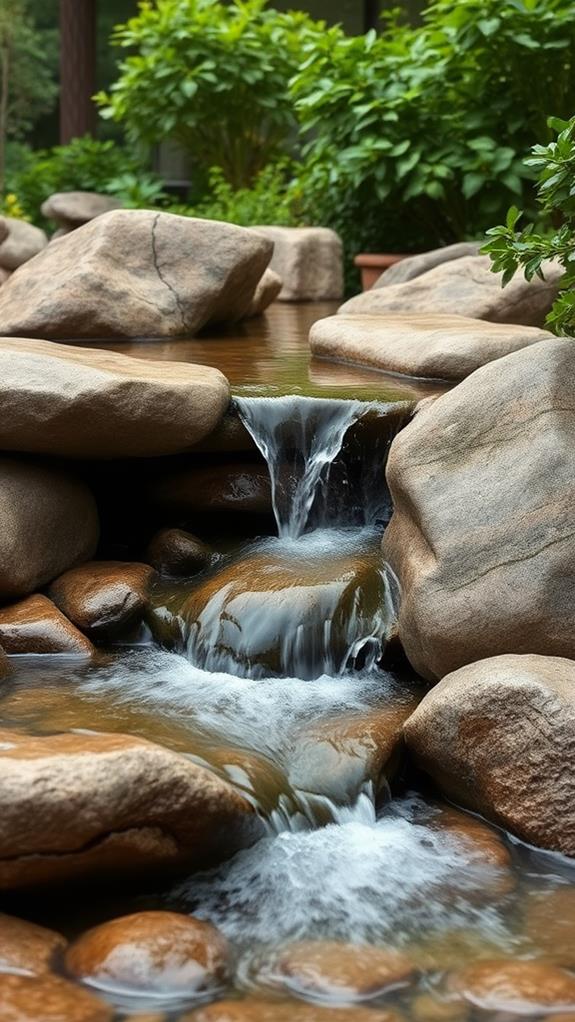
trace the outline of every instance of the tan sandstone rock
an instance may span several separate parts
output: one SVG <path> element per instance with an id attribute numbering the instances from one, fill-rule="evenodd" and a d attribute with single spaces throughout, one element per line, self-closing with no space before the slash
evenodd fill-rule
<path id="1" fill-rule="evenodd" d="M 257 226 L 254 230 L 272 241 L 274 249 L 270 266 L 281 278 L 283 285 L 278 297 L 280 301 L 339 301 L 343 294 L 343 247 L 340 237 L 331 229 L 319 227 L 306 227 L 302 228 L 269 226 Z"/>
<path id="2" fill-rule="evenodd" d="M 563 272 L 560 266 L 550 263 L 545 264 L 545 281 L 536 277 L 529 283 L 519 273 L 505 289 L 501 288 L 501 274 L 491 273 L 491 259 L 487 256 L 468 256 L 441 265 L 405 283 L 370 290 L 349 300 L 339 310 L 339 314 L 368 315 L 412 314 L 421 312 L 451 316 L 458 315 L 499 323 L 519 324 L 538 327 L 542 326 L 558 292 L 559 281 Z"/>
<path id="3" fill-rule="evenodd" d="M 537 328 L 510 324 L 492 323 L 463 316 L 412 313 L 403 315 L 391 314 L 386 316 L 361 314 L 330 317 L 316 322 L 310 331 L 310 346 L 314 356 L 359 364 L 384 371 L 420 377 L 455 380 L 464 378 L 481 366 L 520 349 L 555 337 L 551 333 Z"/>
<path id="4" fill-rule="evenodd" d="M 8 974 L 0 974 L 0 1016 L 3 1022 L 65 1022 L 113 1022 L 115 1015 L 113 1008 L 88 991 L 57 976 L 24 976 Z"/>
<path id="5" fill-rule="evenodd" d="M 381 274 L 373 287 L 382 288 L 405 282 L 420 276 L 439 265 L 468 256 L 477 256 L 483 242 L 461 242 L 404 258 L 394 264 Z"/>
<path id="6" fill-rule="evenodd" d="M 94 192 L 82 191 L 70 191 L 66 192 L 55 193 L 45 200 L 41 208 L 42 215 L 46 218 L 56 221 L 61 228 L 74 229 L 86 223 L 107 212 L 121 208 L 123 203 L 111 196 Z"/>
<path id="7" fill-rule="evenodd" d="M 245 318 L 255 317 L 260 315 L 278 298 L 283 286 L 282 278 L 273 269 L 267 268 L 257 286 L 252 301 Z"/>
<path id="8" fill-rule="evenodd" d="M 99 533 L 98 514 L 93 496 L 84 484 L 70 475 L 39 463 L 0 458 L 0 601 L 15 600 L 37 590 L 70 567 L 88 559 L 95 552 Z"/>
<path id="9" fill-rule="evenodd" d="M 448 979 L 448 990 L 476 1007 L 486 1011 L 503 1012 L 520 1015 L 540 1015 L 547 1011 L 555 1012 L 575 1008 L 575 976 L 555 966 L 533 960 L 494 960 L 480 961 L 451 975 Z"/>
<path id="10" fill-rule="evenodd" d="M 219 424 L 229 404 L 229 386 L 224 376 L 216 369 L 191 364 L 149 361 L 106 351 L 23 338 L 0 338 L 0 400 L 3 412 L 0 422 L 0 449 L 84 458 L 111 458 L 165 455 L 185 450 L 205 437 Z"/>
<path id="11" fill-rule="evenodd" d="M 8 232 L 5 238 L 0 243 L 0 267 L 9 271 L 13 271 L 30 260 L 44 249 L 48 243 L 47 236 L 43 230 L 25 221 L 13 218 L 3 217 L 2 221 L 3 225 L 8 227 Z"/>
<path id="12" fill-rule="evenodd" d="M 546 341 L 482 367 L 447 394 L 426 405 L 393 440 L 386 472 L 395 511 L 383 540 L 383 553 L 398 593 L 400 638 L 409 660 L 418 672 L 432 681 L 461 666 L 502 653 L 537 653 L 575 658 L 575 413 L 570 382 L 575 375 L 575 346 L 570 339 Z"/>
<path id="13" fill-rule="evenodd" d="M 61 654 L 85 657 L 90 657 L 96 652 L 92 644 L 58 609 L 48 598 L 40 594 L 34 594 L 19 602 L 0 609 L 0 642 L 7 654 Z"/>
<path id="14" fill-rule="evenodd" d="M 0 913 L 0 973 L 23 972 L 32 975 L 40 975 L 51 972 L 56 965 L 67 945 L 66 939 L 59 933 L 19 918 Z"/>
<path id="15" fill-rule="evenodd" d="M 240 320 L 248 311 L 256 288 L 271 257 L 272 243 L 254 232 L 237 226 L 147 210 L 117 210 L 103 214 L 77 230 L 52 242 L 34 261 L 2 287 L 0 297 L 0 335 L 52 338 L 161 337 L 193 336 L 206 323 Z M 0 245 L 0 266 L 4 264 Z"/>
<path id="16" fill-rule="evenodd" d="M 113 637 L 140 622 L 147 607 L 150 587 L 154 576 L 154 569 L 146 564 L 112 561 L 89 561 L 64 573 L 50 587 L 50 596 L 66 617 L 82 631 L 98 639 Z"/>
<path id="17" fill-rule="evenodd" d="M 1 890 L 107 875 L 134 877 L 143 871 L 188 867 L 194 869 L 232 852 L 261 833 L 261 825 L 251 805 L 228 784 L 182 756 L 143 740 L 120 734 L 64 734 L 37 738 L 7 731 L 0 734 L 0 886 Z"/>
<path id="18" fill-rule="evenodd" d="M 220 932 L 208 922 L 175 912 L 147 911 L 112 920 L 87 931 L 69 949 L 65 958 L 66 969 L 76 978 L 97 987 L 162 994 L 199 993 L 216 989 L 226 982 L 229 969 L 229 951 L 227 942 Z"/>
<path id="19" fill-rule="evenodd" d="M 529 843 L 575 856 L 575 661 L 532 655 L 504 655 L 466 666 L 447 676 L 430 691 L 404 726 L 408 748 L 421 768 L 428 772 L 451 799 L 478 812 Z"/>

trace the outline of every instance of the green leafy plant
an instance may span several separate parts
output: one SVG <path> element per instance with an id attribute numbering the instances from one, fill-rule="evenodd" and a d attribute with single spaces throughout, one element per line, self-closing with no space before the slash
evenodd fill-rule
<path id="1" fill-rule="evenodd" d="M 563 266 L 565 272 L 561 280 L 559 295 L 546 321 L 552 330 L 561 335 L 575 335 L 575 117 L 567 121 L 551 117 L 548 122 L 550 129 L 558 132 L 558 137 L 547 145 L 537 145 L 532 148 L 532 155 L 524 162 L 537 173 L 537 197 L 545 222 L 555 224 L 555 230 L 539 234 L 533 221 L 519 231 L 518 224 L 523 214 L 515 205 L 507 212 L 506 224 L 486 231 L 491 239 L 482 250 L 491 256 L 494 272 L 501 272 L 504 287 L 521 268 L 527 280 L 531 280 L 536 274 L 544 278 L 544 260 L 555 259 Z"/>
<path id="2" fill-rule="evenodd" d="M 225 221 L 243 226 L 252 226 L 258 224 L 272 224 L 284 226 L 297 226 L 300 221 L 298 192 L 293 183 L 293 166 L 290 161 L 284 160 L 265 167 L 255 179 L 251 188 L 234 189 L 224 176 L 221 168 L 212 168 L 209 177 L 209 192 L 203 201 L 191 207 L 185 206 L 170 206 L 171 211 L 208 219 Z"/>
<path id="3" fill-rule="evenodd" d="M 123 123 L 130 141 L 154 144 L 166 138 L 175 139 L 205 171 L 217 165 L 234 190 L 249 187 L 261 169 L 284 152 L 297 125 L 287 83 L 299 67 L 305 42 L 320 35 L 324 27 L 301 12 L 280 13 L 267 7 L 266 0 L 232 0 L 228 4 L 217 0 L 146 0 L 139 4 L 139 14 L 115 30 L 113 43 L 130 52 L 119 65 L 120 76 L 109 93 L 96 96 L 102 116 Z"/>

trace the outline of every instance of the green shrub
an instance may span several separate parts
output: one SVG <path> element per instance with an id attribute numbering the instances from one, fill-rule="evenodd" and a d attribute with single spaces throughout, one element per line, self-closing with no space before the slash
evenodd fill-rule
<path id="1" fill-rule="evenodd" d="M 120 76 L 109 93 L 97 96 L 102 116 L 123 123 L 130 141 L 154 144 L 168 138 L 176 140 L 205 171 L 217 165 L 234 189 L 249 187 L 261 169 L 284 152 L 297 125 L 288 90 L 289 79 L 299 68 L 305 43 L 320 36 L 324 27 L 300 11 L 283 14 L 266 7 L 266 0 L 231 0 L 230 4 L 211 0 L 159 0 L 140 3 L 138 15 L 116 29 L 112 42 L 132 52 L 119 64 Z"/>
<path id="2" fill-rule="evenodd" d="M 549 327 L 560 335 L 575 335 L 575 117 L 567 122 L 551 118 L 548 125 L 559 133 L 557 139 L 546 146 L 538 145 L 532 148 L 532 156 L 524 162 L 538 173 L 537 195 L 542 214 L 557 225 L 556 230 L 545 233 L 536 233 L 534 224 L 530 223 L 522 230 L 516 230 L 522 214 L 515 206 L 509 209 L 505 225 L 490 229 L 487 234 L 493 239 L 481 250 L 491 255 L 494 272 L 503 272 L 503 285 L 507 284 L 519 269 L 523 269 L 526 279 L 531 280 L 536 273 L 543 278 L 542 262 L 548 259 L 557 259 L 564 268 L 559 295 L 547 320 Z"/>
<path id="3" fill-rule="evenodd" d="M 287 160 L 265 167 L 255 179 L 251 188 L 233 189 L 220 168 L 212 168 L 209 177 L 209 191 L 203 201 L 193 206 L 170 206 L 170 211 L 177 213 L 233 223 L 242 226 L 252 226 L 256 224 L 272 224 L 284 226 L 295 226 L 300 222 L 298 194 L 293 181 L 293 165 Z"/>

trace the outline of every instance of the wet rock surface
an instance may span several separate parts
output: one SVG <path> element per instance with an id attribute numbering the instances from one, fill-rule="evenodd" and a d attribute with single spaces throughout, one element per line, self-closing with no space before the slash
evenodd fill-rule
<path id="1" fill-rule="evenodd" d="M 99 530 L 98 514 L 93 496 L 84 484 L 69 474 L 40 463 L 0 458 L 0 601 L 14 600 L 27 595 L 42 587 L 67 569 L 93 556 L 98 542 Z"/>
<path id="2" fill-rule="evenodd" d="M 524 927 L 525 933 L 546 955 L 552 963 L 575 970 L 575 887 L 563 885 L 555 890 L 533 893 L 527 900 L 525 907 L 525 918 Z"/>
<path id="3" fill-rule="evenodd" d="M 22 972 L 33 975 L 41 975 L 53 971 L 60 961 L 67 944 L 66 939 L 59 933 L 33 923 L 0 912 L 0 973 Z"/>
<path id="4" fill-rule="evenodd" d="M 485 1011 L 499 1011 L 522 1015 L 537 1015 L 545 1011 L 560 1011 L 575 1009 L 575 976 L 555 966 L 534 960 L 528 961 L 499 960 L 495 959 L 479 962 L 451 975 L 446 982 L 450 993 Z"/>
<path id="5" fill-rule="evenodd" d="M 75 1022 L 114 1022 L 115 1013 L 112 1007 L 106 1004 L 90 992 L 57 976 L 44 976 L 34 977 L 6 974 L 0 974 L 0 1009 L 3 1022 Z"/>
<path id="6" fill-rule="evenodd" d="M 217 369 L 132 358 L 112 352 L 19 337 L 13 338 L 0 338 L 0 396 L 4 413 L 0 422 L 0 445 L 4 450 L 86 458 L 112 458 L 164 455 L 184 450 L 203 439 L 218 425 L 229 403 L 229 389 L 226 379 Z"/>
<path id="7" fill-rule="evenodd" d="M 213 555 L 210 547 L 199 538 L 184 530 L 174 528 L 161 530 L 153 536 L 146 550 L 146 556 L 152 566 L 161 574 L 173 577 L 189 577 L 206 568 L 210 563 Z"/>
<path id="8" fill-rule="evenodd" d="M 233 1000 L 218 1002 L 183 1016 L 180 1022 L 324 1022 L 334 1022 L 334 1008 L 298 1002 L 285 1002 L 252 998 L 241 1000 Z M 338 1007 L 337 1012 L 337 1022 L 400 1022 L 401 1017 L 399 1013 L 390 1009 L 371 1009 L 359 1007 Z"/>
<path id="9" fill-rule="evenodd" d="M 170 472 L 160 476 L 150 484 L 148 491 L 150 502 L 163 513 L 187 519 L 194 514 L 217 512 L 234 512 L 240 514 L 272 514 L 270 477 L 265 465 L 246 462 L 191 467 Z"/>
<path id="10" fill-rule="evenodd" d="M 150 588 L 154 577 L 154 569 L 147 564 L 110 561 L 90 561 L 63 574 L 51 586 L 49 592 L 53 601 L 67 617 L 82 631 L 97 639 L 113 637 L 140 622 L 148 606 Z"/>
<path id="11" fill-rule="evenodd" d="M 106 213 L 50 244 L 35 261 L 4 286 L 0 297 L 0 330 L 4 335 L 43 338 L 170 337 L 191 336 L 209 322 L 235 321 L 245 316 L 273 251 L 271 241 L 253 232 L 236 226 L 145 210 L 119 210 Z M 3 261 L 0 245 L 0 265 L 9 265 Z"/>
<path id="12" fill-rule="evenodd" d="M 0 642 L 7 654 L 59 654 L 90 658 L 95 652 L 93 645 L 58 609 L 51 600 L 40 594 L 35 594 L 19 602 L 0 609 Z"/>
<path id="13" fill-rule="evenodd" d="M 429 773 L 448 796 L 506 828 L 530 843 L 575 856 L 575 662 L 559 658 L 505 655 L 470 665 L 446 676 L 423 700 L 404 726 L 407 746 L 419 765 Z"/>
<path id="14" fill-rule="evenodd" d="M 545 330 L 511 324 L 492 323 L 457 315 L 411 314 L 401 315 L 391 314 L 386 317 L 364 314 L 329 317 L 314 324 L 310 334 L 310 343 L 313 354 L 319 357 L 348 361 L 390 372 L 437 379 L 462 379 L 480 367 L 519 349 L 547 340 L 554 340 L 554 335 Z"/>
<path id="15" fill-rule="evenodd" d="M 81 981 L 106 989 L 150 992 L 170 995 L 203 993 L 216 990 L 227 980 L 229 972 L 229 949 L 223 936 L 209 923 L 172 912 L 142 912 L 105 923 L 83 934 L 68 950 L 65 959 L 67 971 Z"/>

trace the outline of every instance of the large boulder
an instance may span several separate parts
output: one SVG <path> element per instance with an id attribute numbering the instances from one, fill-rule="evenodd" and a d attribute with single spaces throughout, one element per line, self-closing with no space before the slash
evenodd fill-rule
<path id="1" fill-rule="evenodd" d="M 8 230 L 0 244 L 0 267 L 8 271 L 13 271 L 41 252 L 48 244 L 47 236 L 43 230 L 25 221 L 13 218 L 2 218 L 1 222 Z"/>
<path id="2" fill-rule="evenodd" d="M 93 556 L 98 542 L 99 532 L 98 514 L 93 496 L 84 484 L 67 473 L 38 463 L 0 458 L 0 602 L 15 600 L 39 589 L 69 568 Z"/>
<path id="3" fill-rule="evenodd" d="M 432 681 L 461 666 L 499 653 L 538 653 L 575 658 L 575 413 L 570 384 L 575 375 L 575 346 L 573 341 L 556 339 L 516 352 L 480 369 L 447 394 L 426 405 L 396 437 L 390 449 L 387 476 L 395 510 L 383 540 L 384 557 L 398 594 L 400 638 L 413 667 Z"/>
<path id="4" fill-rule="evenodd" d="M 425 252 L 402 259 L 383 272 L 374 285 L 374 288 L 382 288 L 405 282 L 420 276 L 439 265 L 468 256 L 474 256 L 478 255 L 483 242 L 462 242 Z"/>
<path id="5" fill-rule="evenodd" d="M 310 344 L 313 355 L 367 366 L 384 371 L 437 379 L 462 379 L 483 365 L 514 351 L 542 341 L 555 339 L 553 334 L 541 329 L 519 325 L 493 323 L 456 315 L 414 314 L 379 316 L 363 314 L 329 317 L 318 321 L 311 327 Z"/>
<path id="6" fill-rule="evenodd" d="M 273 243 L 256 232 L 232 225 L 145 210 L 117 210 L 103 214 L 77 230 L 52 242 L 35 260 L 2 286 L 0 298 L 0 334 L 49 338 L 162 337 L 192 336 L 207 323 L 239 320 L 248 312 L 257 286 L 272 255 Z"/>
<path id="7" fill-rule="evenodd" d="M 0 642 L 5 652 L 12 655 L 33 654 L 48 654 L 69 655 L 90 658 L 95 652 L 93 645 L 60 611 L 47 597 L 41 594 L 34 594 L 14 604 L 0 608 Z"/>
<path id="8" fill-rule="evenodd" d="M 62 734 L 46 737 L 33 737 L 5 731 L 1 734 L 0 754 L 0 890 L 120 873 L 131 875 L 150 869 L 203 866 L 253 840 L 262 830 L 252 806 L 228 784 L 182 756 L 144 740 L 121 734 Z"/>
<path id="9" fill-rule="evenodd" d="M 339 314 L 374 315 L 407 314 L 424 312 L 450 316 L 457 315 L 499 323 L 510 323 L 542 327 L 558 293 L 558 287 L 563 271 L 559 265 L 549 262 L 545 264 L 545 281 L 536 276 L 529 284 L 519 273 L 506 288 L 502 288 L 502 275 L 491 272 L 491 259 L 486 256 L 469 256 L 438 265 L 425 273 L 403 283 L 370 290 L 351 299 L 340 308 Z"/>
<path id="10" fill-rule="evenodd" d="M 314 227 L 299 228 L 274 226 L 258 226 L 254 230 L 274 243 L 274 248 L 270 268 L 277 273 L 284 283 L 278 297 L 280 301 L 314 301 L 341 300 L 343 293 L 343 247 L 340 237 L 330 228 Z"/>
<path id="11" fill-rule="evenodd" d="M 48 341 L 0 337 L 0 401 L 3 413 L 0 419 L 0 449 L 81 458 L 112 458 L 163 455 L 185 450 L 211 433 L 223 417 L 229 403 L 229 388 L 226 379 L 217 369 L 185 363 L 158 362 L 134 358 L 108 351 L 58 344 Z"/>
<path id="12" fill-rule="evenodd" d="M 70 191 L 52 194 L 42 205 L 41 210 L 44 217 L 55 221 L 59 226 L 67 231 L 75 229 L 108 212 L 122 207 L 122 202 L 110 196 L 94 192 L 80 191 Z"/>
<path id="13" fill-rule="evenodd" d="M 407 744 L 418 765 L 429 773 L 450 798 L 490 819 L 530 843 L 575 857 L 575 662 L 566 659 L 533 655 L 504 655 L 468 665 L 450 674 L 428 693 L 404 726 Z"/>

